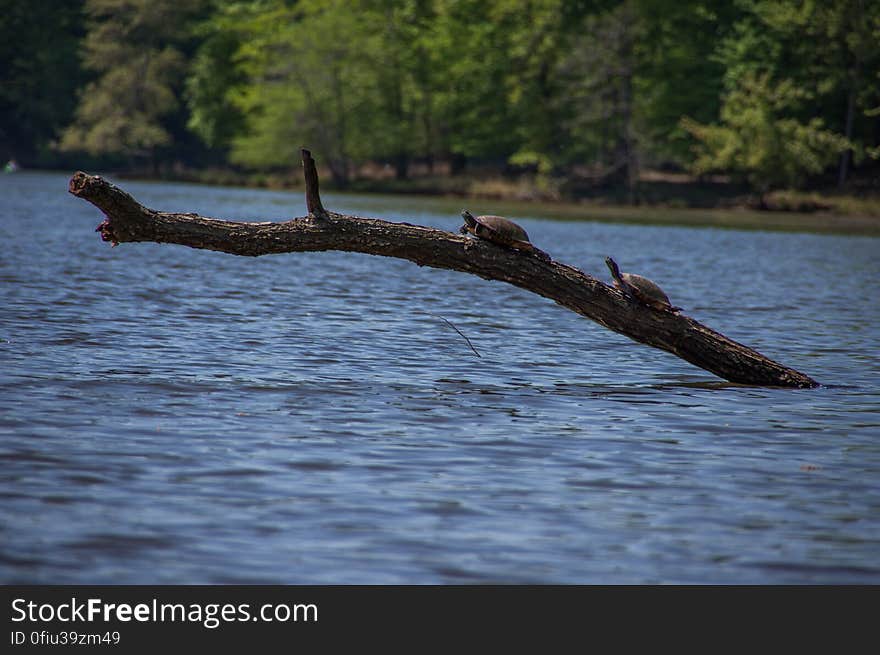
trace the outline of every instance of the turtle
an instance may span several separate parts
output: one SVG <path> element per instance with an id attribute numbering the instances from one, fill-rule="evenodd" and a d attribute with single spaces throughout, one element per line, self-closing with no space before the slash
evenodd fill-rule
<path id="1" fill-rule="evenodd" d="M 550 256 L 532 244 L 526 231 L 516 223 L 504 217 L 493 215 L 484 215 L 475 217 L 467 210 L 462 210 L 461 215 L 465 222 L 460 229 L 461 234 L 470 234 L 493 243 L 520 251 L 530 253 L 545 261 L 550 261 Z"/>
<path id="2" fill-rule="evenodd" d="M 677 313 L 682 308 L 673 306 L 665 292 L 655 283 L 651 280 L 638 274 L 626 273 L 621 273 L 616 262 L 610 257 L 606 257 L 605 262 L 611 272 L 615 287 L 639 301 L 656 309 Z"/>

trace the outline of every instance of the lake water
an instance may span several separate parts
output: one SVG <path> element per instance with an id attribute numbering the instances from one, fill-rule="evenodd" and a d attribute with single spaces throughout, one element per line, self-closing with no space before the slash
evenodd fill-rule
<path id="1" fill-rule="evenodd" d="M 22 173 L 0 177 L 0 577 L 3 583 L 880 583 L 880 238 L 550 221 L 521 218 L 534 241 L 558 259 L 607 280 L 604 255 L 656 280 L 695 319 L 823 383 L 813 391 L 733 386 L 666 353 L 630 341 L 543 298 L 501 283 L 390 259 L 333 252 L 244 258 L 168 245 L 127 243 L 111 249 L 93 230 L 103 217 L 93 206 L 67 194 L 67 175 Z M 280 220 L 306 213 L 300 193 L 126 182 L 122 186 L 147 206 L 233 219 Z M 459 203 L 326 194 L 325 205 L 334 210 L 457 230 Z M 491 203 L 470 202 L 474 213 L 492 213 Z M 480 358 L 446 320 L 470 339 Z"/>

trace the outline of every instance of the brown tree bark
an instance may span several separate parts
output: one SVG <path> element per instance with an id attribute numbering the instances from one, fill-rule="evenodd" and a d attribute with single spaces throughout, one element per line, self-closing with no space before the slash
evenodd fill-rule
<path id="1" fill-rule="evenodd" d="M 321 204 L 314 161 L 308 151 L 302 150 L 309 215 L 284 222 L 241 223 L 205 217 L 194 214 L 161 212 L 146 208 L 121 189 L 101 178 L 78 172 L 70 179 L 69 192 L 97 206 L 107 217 L 97 228 L 104 240 L 114 243 L 141 242 L 170 243 L 246 256 L 312 251 L 340 250 L 407 259 L 419 265 L 455 270 L 489 279 L 507 282 L 545 297 L 637 342 L 665 350 L 728 381 L 751 385 L 809 388 L 819 386 L 811 377 L 773 361 L 678 312 L 651 307 L 573 267 L 485 241 L 423 226 L 339 214 L 325 210 Z"/>

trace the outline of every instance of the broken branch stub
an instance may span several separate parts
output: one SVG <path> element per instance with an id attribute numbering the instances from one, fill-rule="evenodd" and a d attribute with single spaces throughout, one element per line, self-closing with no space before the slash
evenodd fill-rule
<path id="1" fill-rule="evenodd" d="M 78 172 L 70 179 L 69 192 L 97 206 L 107 218 L 98 228 L 104 240 L 114 243 L 145 242 L 169 243 L 245 256 L 314 251 L 335 250 L 401 258 L 423 266 L 454 270 L 508 283 L 550 299 L 567 308 L 633 340 L 673 354 L 728 381 L 750 385 L 813 388 L 819 384 L 805 374 L 782 365 L 676 311 L 651 306 L 571 266 L 521 250 L 428 227 L 328 212 L 321 204 L 316 167 L 309 151 L 302 149 L 308 216 L 281 222 L 242 223 L 184 213 L 160 212 L 144 207 L 123 190 L 99 177 Z"/>
<path id="2" fill-rule="evenodd" d="M 309 150 L 302 148 L 301 155 L 304 173 L 306 202 L 309 215 L 316 218 L 327 218 L 327 213 L 322 204 L 319 192 L 319 180 L 315 162 Z"/>

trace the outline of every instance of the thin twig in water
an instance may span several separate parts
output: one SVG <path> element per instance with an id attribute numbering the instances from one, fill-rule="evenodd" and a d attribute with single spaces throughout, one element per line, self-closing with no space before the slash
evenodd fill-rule
<path id="1" fill-rule="evenodd" d="M 425 312 L 434 317 L 441 319 L 451 327 L 466 341 L 468 345 L 477 357 L 482 357 L 472 344 L 468 337 L 461 332 L 455 325 L 445 318 L 441 316 L 429 312 Z"/>

